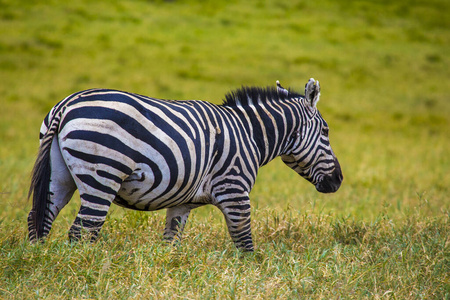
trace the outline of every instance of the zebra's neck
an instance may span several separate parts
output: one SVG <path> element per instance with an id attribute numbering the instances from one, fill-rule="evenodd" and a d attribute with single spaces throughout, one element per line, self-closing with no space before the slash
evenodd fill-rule
<path id="1" fill-rule="evenodd" d="M 298 131 L 302 122 L 302 113 L 298 100 L 289 99 L 265 101 L 255 101 L 255 103 L 246 103 L 246 105 L 239 105 L 232 107 L 233 113 L 238 117 L 243 130 L 249 135 L 258 158 L 258 162 L 260 166 L 265 165 L 276 157 L 283 154 L 292 139 L 293 134 Z"/>

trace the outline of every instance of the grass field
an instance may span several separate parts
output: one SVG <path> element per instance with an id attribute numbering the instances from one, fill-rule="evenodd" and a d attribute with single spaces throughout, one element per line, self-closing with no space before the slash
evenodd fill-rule
<path id="1" fill-rule="evenodd" d="M 172 298 L 277 299 L 450 299 L 450 101 L 450 35 L 449 2 L 444 0 L 367 1 L 237 1 L 74 1 L 0 1 L 0 299 L 126 299 Z M 241 253 L 233 247 L 220 211 L 213 207 L 200 208 L 191 214 L 181 245 L 172 248 L 161 241 L 165 212 L 141 213 L 113 207 L 97 243 L 69 244 L 67 232 L 78 210 L 79 200 L 76 196 L 56 221 L 50 237 L 45 244 L 30 245 L 27 241 L 26 216 L 32 205 L 27 199 L 30 172 L 37 152 L 40 123 L 48 111 L 57 101 L 76 91 L 96 87 L 121 89 L 155 97 L 175 99 L 199 99 L 220 103 L 225 93 L 242 85 L 274 85 L 276 80 L 299 91 L 311 76 L 321 81 L 322 93 L 319 109 L 329 124 L 332 146 L 341 163 L 345 180 L 337 194 L 324 195 L 277 160 L 262 168 L 252 194 L 252 227 L 256 249 L 254 253 Z"/>

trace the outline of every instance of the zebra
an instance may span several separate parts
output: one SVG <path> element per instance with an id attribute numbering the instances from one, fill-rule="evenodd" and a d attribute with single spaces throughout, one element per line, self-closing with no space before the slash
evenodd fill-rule
<path id="1" fill-rule="evenodd" d="M 328 193 L 337 192 L 343 179 L 340 165 L 329 143 L 329 128 L 316 106 L 320 96 L 320 83 L 312 78 L 305 84 L 305 96 L 284 88 L 276 81 L 276 87 L 242 87 L 227 94 L 221 105 L 199 100 L 163 100 L 111 89 L 90 89 L 72 94 L 55 105 L 45 117 L 40 130 L 40 147 L 32 173 L 29 195 L 34 200 L 28 218 L 29 241 L 42 241 L 50 232 L 53 222 L 78 188 L 82 205 L 69 232 L 69 240 L 76 241 L 83 237 L 93 241 L 97 238 L 112 203 L 134 210 L 151 211 L 166 209 L 166 220 L 163 238 L 172 243 L 179 241 L 191 210 L 207 204 L 215 205 L 222 211 L 231 237 L 236 247 L 245 251 L 254 251 L 251 232 L 249 194 L 254 184 L 259 168 L 280 155 L 285 164 L 314 185 L 318 192 Z"/>

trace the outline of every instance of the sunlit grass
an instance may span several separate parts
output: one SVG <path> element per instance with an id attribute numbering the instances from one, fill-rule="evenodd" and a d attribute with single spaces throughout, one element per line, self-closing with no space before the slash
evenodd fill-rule
<path id="1" fill-rule="evenodd" d="M 448 218 L 438 221 L 412 216 L 401 225 L 394 225 L 389 218 L 382 216 L 372 223 L 366 223 L 335 218 L 325 214 L 296 213 L 291 210 L 279 211 L 264 209 L 255 212 L 254 237 L 258 245 L 254 254 L 247 254 L 237 251 L 229 239 L 222 224 L 210 218 L 200 221 L 193 218 L 181 245 L 174 247 L 164 244 L 154 228 L 161 228 L 162 216 L 130 212 L 126 212 L 120 220 L 109 220 L 98 242 L 70 244 L 58 230 L 45 244 L 31 245 L 23 238 L 25 232 L 16 228 L 1 239 L 2 259 L 8 259 L 8 264 L 3 267 L 2 285 L 9 288 L 2 295 L 23 298 L 33 296 L 109 298 L 136 297 L 248 297 L 261 299 L 283 297 L 381 297 L 391 293 L 398 298 L 408 298 L 417 296 L 442 298 L 446 295 L 445 286 L 448 281 L 448 238 L 442 238 L 449 235 Z"/>

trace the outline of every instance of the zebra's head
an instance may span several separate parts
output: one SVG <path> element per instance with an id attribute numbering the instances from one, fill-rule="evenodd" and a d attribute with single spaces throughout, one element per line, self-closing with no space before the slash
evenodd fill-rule
<path id="1" fill-rule="evenodd" d="M 340 165 L 331 147 L 328 134 L 329 128 L 325 120 L 323 119 L 316 106 L 320 96 L 320 87 L 319 82 L 311 78 L 305 86 L 305 97 L 299 99 L 301 115 L 301 120 L 299 129 L 294 131 L 291 137 L 287 151 L 281 156 L 284 163 L 314 185 L 319 192 L 326 193 L 336 192 L 339 188 L 343 179 Z M 279 91 L 283 92 L 283 88 L 277 83 Z"/>

